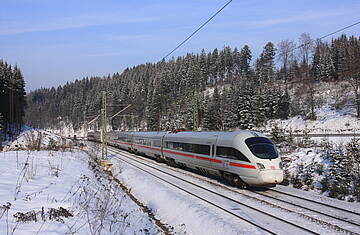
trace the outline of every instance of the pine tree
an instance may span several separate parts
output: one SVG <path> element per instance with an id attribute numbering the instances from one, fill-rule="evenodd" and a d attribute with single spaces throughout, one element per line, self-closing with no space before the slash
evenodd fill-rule
<path id="1" fill-rule="evenodd" d="M 239 118 L 238 117 L 239 122 L 238 124 L 241 129 L 252 129 L 255 125 L 255 118 L 254 111 L 256 107 L 255 108 L 255 104 L 253 101 L 254 93 L 254 89 L 253 89 L 249 86 L 245 85 L 247 86 L 243 87 L 242 91 L 239 97 L 239 109 L 238 107 L 239 113 L 238 112 Z"/>
<path id="2" fill-rule="evenodd" d="M 353 138 L 346 146 L 347 155 L 348 161 L 348 169 L 350 176 L 352 179 L 352 183 L 351 187 L 352 195 L 355 195 L 355 200 L 360 201 L 360 141 L 359 139 Z"/>
<path id="3" fill-rule="evenodd" d="M 228 130 L 232 128 L 236 127 L 237 121 L 237 106 L 235 102 L 234 96 L 235 91 L 233 85 L 229 88 L 231 89 L 225 90 L 225 91 L 223 95 L 222 103 L 221 107 L 223 108 L 223 122 L 224 130 Z"/>
<path id="4" fill-rule="evenodd" d="M 334 79 L 335 75 L 335 69 L 330 48 L 327 43 L 325 43 L 318 41 L 314 55 L 312 67 L 313 72 L 312 72 L 315 79 L 319 81 L 331 81 Z"/>
<path id="5" fill-rule="evenodd" d="M 351 177 L 348 170 L 349 169 L 348 165 L 349 163 L 348 159 L 345 155 L 343 150 L 340 146 L 339 148 L 330 153 L 330 158 L 332 162 L 331 168 L 329 170 L 329 175 L 331 180 L 330 183 L 330 189 L 329 196 L 334 198 L 343 199 L 344 199 L 345 196 L 349 195 L 351 184 Z"/>
<path id="6" fill-rule="evenodd" d="M 207 56 L 204 49 L 203 48 L 199 57 L 200 78 L 201 90 L 205 90 L 205 86 L 207 85 L 209 77 L 209 66 Z"/>
<path id="7" fill-rule="evenodd" d="M 289 117 L 290 111 L 290 102 L 291 104 L 290 96 L 287 90 L 283 91 L 280 91 L 279 97 L 278 99 L 278 103 L 277 108 L 278 106 L 277 113 L 277 117 L 281 119 L 286 119 Z"/>
<path id="8" fill-rule="evenodd" d="M 217 87 L 215 87 L 213 97 L 209 99 L 205 108 L 204 119 L 204 128 L 208 130 L 221 130 L 222 128 L 222 113 L 221 100 L 219 92 Z"/>
<path id="9" fill-rule="evenodd" d="M 262 52 L 256 62 L 256 75 L 259 82 L 260 83 L 267 82 L 271 82 L 275 80 L 275 61 L 274 63 L 275 57 L 275 48 L 273 43 L 269 42 L 265 45 L 265 46 Z"/>
<path id="10" fill-rule="evenodd" d="M 241 49 L 240 56 L 240 71 L 241 75 L 245 78 L 250 78 L 251 74 L 251 67 L 250 65 L 252 57 L 251 51 L 248 45 L 246 45 Z"/>
<path id="11" fill-rule="evenodd" d="M 210 61 L 209 68 L 211 84 L 215 84 L 218 80 L 219 62 L 219 54 L 217 48 L 215 48 L 210 56 Z"/>

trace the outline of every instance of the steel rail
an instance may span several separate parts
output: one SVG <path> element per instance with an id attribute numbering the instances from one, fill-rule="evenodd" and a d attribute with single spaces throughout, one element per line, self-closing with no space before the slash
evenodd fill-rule
<path id="1" fill-rule="evenodd" d="M 165 174 L 194 186 L 223 198 L 258 212 L 259 213 L 264 214 L 270 217 L 300 229 L 312 234 L 319 234 L 309 229 L 305 228 L 293 223 L 275 216 L 273 215 L 241 202 L 208 189 L 204 187 L 194 183 L 186 180 L 167 172 L 154 167 L 140 161 L 136 160 L 132 158 L 131 160 Z M 277 234 L 265 228 L 237 215 L 232 212 L 225 209 L 211 202 L 196 195 L 191 192 L 163 179 L 160 177 L 137 166 L 134 166 L 137 168 L 165 182 L 166 182 L 175 187 L 192 195 L 193 196 L 205 201 L 210 204 L 237 217 L 240 218 L 249 223 L 272 234 Z M 116 153 L 123 154 L 131 155 L 127 152 L 123 152 L 111 146 L 111 151 Z M 123 159 L 117 158 L 131 165 L 134 165 Z"/>

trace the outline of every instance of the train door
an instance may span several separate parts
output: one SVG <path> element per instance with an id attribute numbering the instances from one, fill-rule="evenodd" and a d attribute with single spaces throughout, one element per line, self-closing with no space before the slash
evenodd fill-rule
<path id="1" fill-rule="evenodd" d="M 218 136 L 216 136 L 215 144 L 213 154 L 213 168 L 222 171 L 226 170 L 225 171 L 230 168 L 230 159 L 225 157 L 221 154 L 221 149 L 222 151 L 223 147 L 221 147 L 221 141 L 219 144 Z M 220 148 L 219 146 L 220 143 Z"/>
<path id="2" fill-rule="evenodd" d="M 161 138 L 161 154 L 160 155 L 162 159 L 165 159 L 164 155 L 164 151 L 165 145 L 166 144 L 164 138 L 165 140 L 165 136 L 166 134 L 165 132 Z"/>
<path id="3" fill-rule="evenodd" d="M 216 158 L 216 149 L 218 136 L 216 135 L 214 135 L 214 137 L 213 142 L 211 146 L 211 150 L 212 166 L 213 170 L 215 167 L 215 169 L 219 167 L 216 165 L 218 165 L 217 161 L 218 161 Z"/>

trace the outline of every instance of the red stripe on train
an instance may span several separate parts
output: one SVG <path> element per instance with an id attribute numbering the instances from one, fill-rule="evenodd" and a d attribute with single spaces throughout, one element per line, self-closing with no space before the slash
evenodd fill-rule
<path id="1" fill-rule="evenodd" d="M 243 168 L 256 169 L 256 167 L 252 165 L 243 164 L 232 162 L 230 162 L 230 166 L 240 167 Z"/>
<path id="2" fill-rule="evenodd" d="M 191 154 L 177 152 L 169 150 L 163 150 L 163 152 L 165 152 L 177 155 L 191 158 L 195 158 L 201 160 L 210 161 L 208 162 L 213 162 L 221 164 L 222 162 L 221 160 L 205 157 L 193 155 Z M 230 162 L 229 165 L 231 166 L 245 168 L 252 169 L 256 169 L 256 167 L 252 165 L 240 164 L 241 163 Z M 132 145 L 158 151 L 161 151 L 161 149 L 155 148 L 150 147 L 136 144 L 125 143 L 123 142 L 117 141 L 115 142 L 119 142 L 123 144 Z"/>

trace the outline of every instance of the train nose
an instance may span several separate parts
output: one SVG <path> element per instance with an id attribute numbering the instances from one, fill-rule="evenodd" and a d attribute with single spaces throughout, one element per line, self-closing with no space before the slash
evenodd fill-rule
<path id="1" fill-rule="evenodd" d="M 268 184 L 277 184 L 282 182 L 283 180 L 283 171 L 281 170 L 267 170 L 269 171 L 264 171 L 260 172 L 261 180 L 262 178 L 263 183 Z"/>

